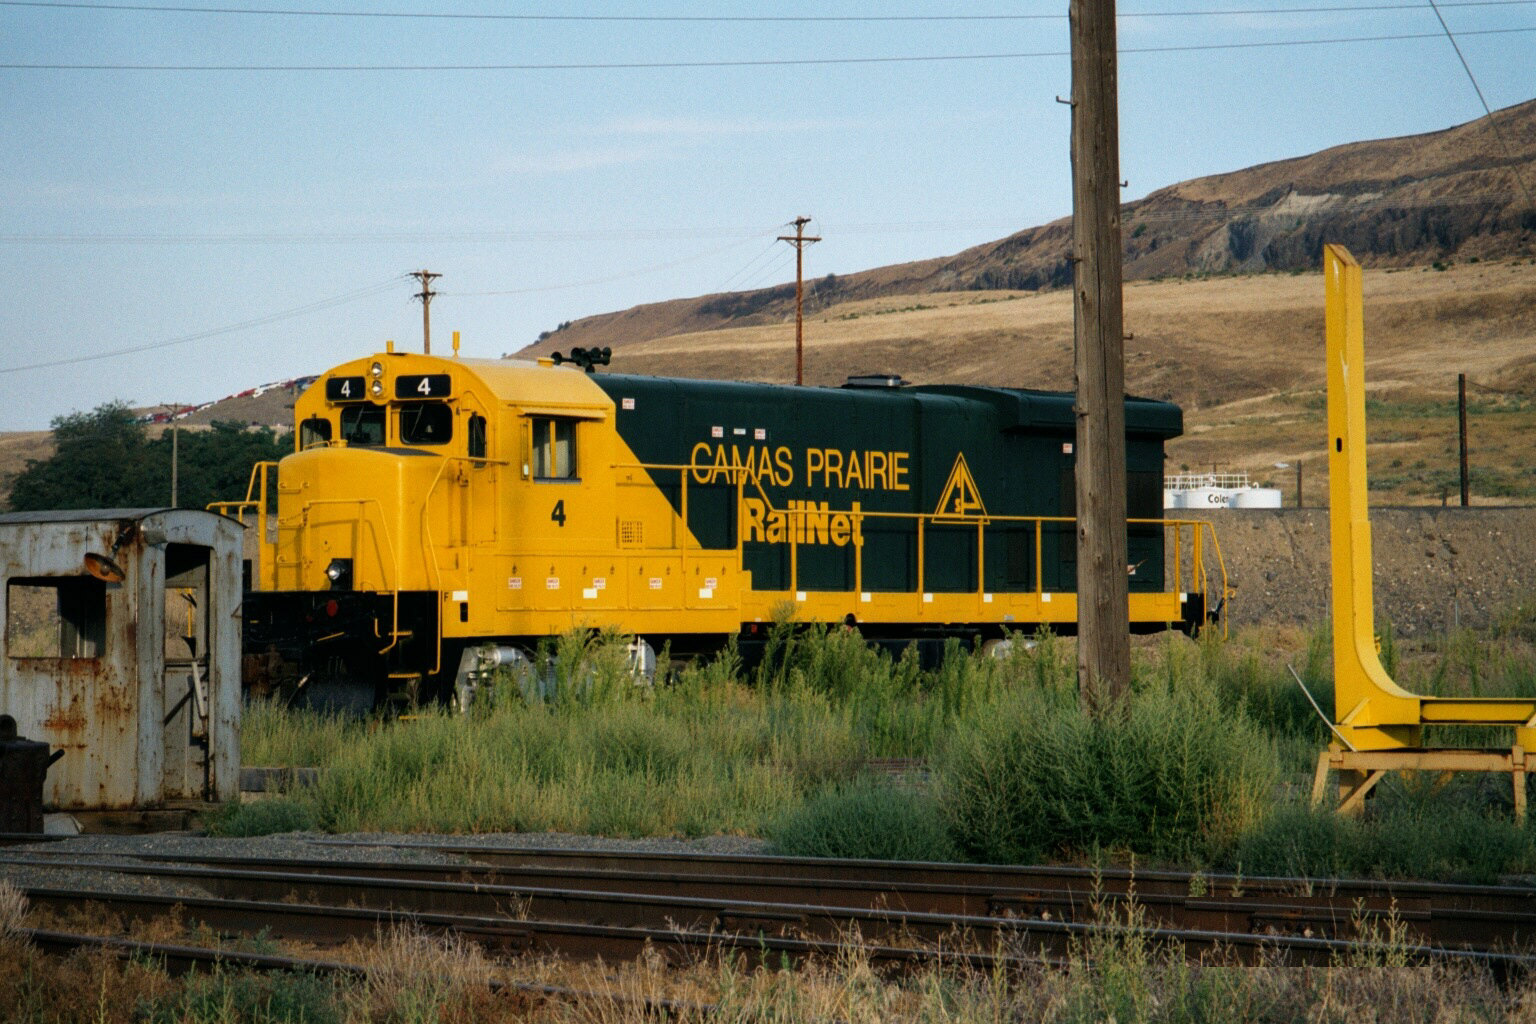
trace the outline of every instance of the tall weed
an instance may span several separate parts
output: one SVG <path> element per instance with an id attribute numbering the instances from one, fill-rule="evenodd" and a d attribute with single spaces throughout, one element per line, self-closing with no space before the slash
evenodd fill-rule
<path id="1" fill-rule="evenodd" d="M 1192 856 L 1232 839 L 1261 818 L 1276 778 L 1270 741 L 1240 709 L 1225 703 L 1211 686 L 1169 687 L 1154 679 L 1130 695 L 1122 714 L 1090 719 L 1072 693 L 1025 690 L 955 736 L 941 766 L 943 802 L 955 840 L 968 857 L 989 862 L 1023 862 L 1105 846 L 1165 857 Z"/>

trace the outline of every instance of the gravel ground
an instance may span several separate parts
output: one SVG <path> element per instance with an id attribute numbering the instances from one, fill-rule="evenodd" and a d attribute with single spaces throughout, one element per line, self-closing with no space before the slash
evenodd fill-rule
<path id="1" fill-rule="evenodd" d="M 1390 620 L 1400 637 L 1431 635 L 1460 626 L 1484 628 L 1513 606 L 1536 596 L 1536 507 L 1374 508 L 1370 509 L 1375 606 L 1379 624 Z M 1227 609 L 1231 625 L 1313 625 L 1329 619 L 1331 582 L 1328 509 L 1322 508 L 1178 511 L 1179 517 L 1204 519 L 1214 524 L 1234 592 Z"/>

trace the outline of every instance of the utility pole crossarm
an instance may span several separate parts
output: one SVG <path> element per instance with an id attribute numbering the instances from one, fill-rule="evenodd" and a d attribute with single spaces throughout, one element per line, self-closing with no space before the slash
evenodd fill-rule
<path id="1" fill-rule="evenodd" d="M 822 240 L 819 236 L 805 236 L 804 227 L 812 218 L 801 216 L 793 221 L 796 231 L 795 235 L 778 236 L 778 240 L 793 244 L 796 250 L 796 369 L 795 382 L 797 386 L 803 385 L 803 254 L 805 246 Z"/>

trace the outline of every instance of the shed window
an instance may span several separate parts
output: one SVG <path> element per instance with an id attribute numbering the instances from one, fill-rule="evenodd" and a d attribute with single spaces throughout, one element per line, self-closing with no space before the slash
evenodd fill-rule
<path id="1" fill-rule="evenodd" d="M 23 578 L 10 581 L 7 590 L 6 639 L 8 655 L 12 658 L 47 658 L 88 659 L 101 657 L 105 643 L 106 586 L 103 581 L 88 576 L 50 578 Z"/>
<path id="2" fill-rule="evenodd" d="M 577 478 L 575 443 L 575 420 L 551 418 L 536 418 L 532 420 L 533 440 L 533 476 L 537 479 L 556 480 Z"/>
<path id="3" fill-rule="evenodd" d="M 441 445 L 451 441 L 453 434 L 453 417 L 451 408 L 444 402 L 420 402 L 402 406 L 399 411 L 400 438 L 403 443 L 417 445 Z"/>
<path id="4" fill-rule="evenodd" d="M 385 410 L 382 406 L 359 405 L 344 407 L 341 412 L 341 436 L 349 445 L 360 446 L 377 446 L 385 444 Z"/>
<path id="5" fill-rule="evenodd" d="M 487 454 L 487 443 L 486 418 L 477 414 L 472 414 L 468 419 L 467 440 L 467 452 L 469 457 L 473 459 L 485 459 Z"/>
<path id="6" fill-rule="evenodd" d="M 327 444 L 332 438 L 332 424 L 330 420 L 324 418 L 312 416 L 301 422 L 300 429 L 299 444 L 301 450 L 317 445 Z"/>

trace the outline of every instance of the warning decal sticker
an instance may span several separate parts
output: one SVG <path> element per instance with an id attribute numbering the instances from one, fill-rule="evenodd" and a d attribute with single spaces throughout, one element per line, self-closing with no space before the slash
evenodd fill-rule
<path id="1" fill-rule="evenodd" d="M 951 517 L 986 516 L 986 511 L 977 486 L 962 453 L 957 453 L 956 460 L 934 513 L 936 517 Z"/>

